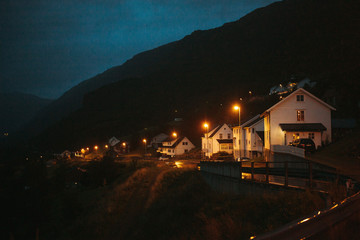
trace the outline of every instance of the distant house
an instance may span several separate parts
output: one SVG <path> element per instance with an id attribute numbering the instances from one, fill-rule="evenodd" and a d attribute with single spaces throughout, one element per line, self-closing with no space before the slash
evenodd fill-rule
<path id="1" fill-rule="evenodd" d="M 169 138 L 163 141 L 159 147 L 157 151 L 158 152 L 164 155 L 167 155 L 173 157 L 179 155 L 181 155 L 188 152 L 192 149 L 195 148 L 194 144 L 186 137 L 178 137 L 180 138 L 171 139 Z"/>
<path id="2" fill-rule="evenodd" d="M 109 139 L 109 143 L 110 147 L 114 147 L 116 145 L 120 143 L 120 140 L 115 137 L 113 137 Z"/>
<path id="3" fill-rule="evenodd" d="M 170 137 L 167 134 L 161 133 L 157 135 L 152 138 L 149 144 L 150 146 L 148 147 L 151 147 L 155 149 L 156 149 L 160 146 L 162 142 L 168 138 Z"/>
<path id="4" fill-rule="evenodd" d="M 109 139 L 109 142 L 110 150 L 115 152 L 118 153 L 125 153 L 129 152 L 130 147 L 129 142 L 123 141 L 121 141 L 115 137 L 113 137 Z"/>
<path id="5" fill-rule="evenodd" d="M 204 134 L 204 137 L 202 137 L 202 150 L 205 154 L 206 157 L 210 157 L 214 154 L 220 152 L 226 152 L 230 154 L 234 153 L 233 152 L 233 132 L 231 128 L 226 124 L 222 124 L 213 129 L 209 132 Z"/>
<path id="6" fill-rule="evenodd" d="M 261 116 L 264 117 L 264 149 L 267 155 L 270 151 L 273 145 L 287 145 L 294 140 L 300 138 L 312 138 L 317 148 L 323 144 L 331 142 L 331 112 L 334 108 L 307 91 L 301 88 L 299 88 L 288 96 L 264 112 Z"/>
<path id="7" fill-rule="evenodd" d="M 234 159 L 246 158 L 250 158 L 251 159 L 260 156 L 262 156 L 264 143 L 263 141 L 264 135 L 264 120 L 259 114 L 244 123 L 240 126 L 233 127 L 233 136 Z"/>

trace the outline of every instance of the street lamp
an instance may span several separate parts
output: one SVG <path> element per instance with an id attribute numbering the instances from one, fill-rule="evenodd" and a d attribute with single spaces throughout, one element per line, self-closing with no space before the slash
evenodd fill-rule
<path id="1" fill-rule="evenodd" d="M 206 158 L 206 154 L 208 151 L 209 146 L 208 141 L 208 134 L 209 124 L 205 122 L 203 126 L 206 130 L 206 151 L 204 155 L 205 155 L 205 160 Z"/>
<path id="2" fill-rule="evenodd" d="M 94 147 L 95 150 L 98 150 L 98 146 L 96 144 Z"/>
<path id="3" fill-rule="evenodd" d="M 241 131 L 242 133 L 241 129 L 240 124 L 241 126 L 241 115 L 240 106 L 236 105 L 234 106 L 234 110 L 238 111 L 239 115 L 239 157 L 241 162 Z"/>
<path id="4" fill-rule="evenodd" d="M 144 147 L 144 159 L 145 161 L 146 153 L 146 146 L 147 140 L 145 139 L 143 139 Z"/>
<path id="5" fill-rule="evenodd" d="M 177 137 L 177 133 L 175 132 L 173 132 L 172 135 L 175 139 Z"/>

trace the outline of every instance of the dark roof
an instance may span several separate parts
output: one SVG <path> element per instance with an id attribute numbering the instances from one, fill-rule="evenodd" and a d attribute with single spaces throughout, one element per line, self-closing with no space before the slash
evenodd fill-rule
<path id="1" fill-rule="evenodd" d="M 169 146 L 165 146 L 162 144 L 161 148 L 174 148 L 186 137 L 179 137 L 173 145 Z M 162 141 L 165 142 L 171 142 L 169 141 Z"/>
<path id="2" fill-rule="evenodd" d="M 264 117 L 261 117 L 260 115 L 252 121 L 241 127 L 244 127 L 242 128 L 248 127 L 254 124 L 263 118 Z"/>
<path id="3" fill-rule="evenodd" d="M 302 123 L 300 124 L 279 124 L 281 128 L 283 131 L 296 132 L 306 132 L 310 131 L 317 132 L 325 131 L 326 129 L 326 128 L 323 124 L 319 123 Z"/>
<path id="4" fill-rule="evenodd" d="M 213 132 L 209 137 L 213 137 L 220 129 L 223 125 L 219 125 Z"/>
<path id="5" fill-rule="evenodd" d="M 233 143 L 233 139 L 217 139 L 217 140 L 220 144 L 223 143 Z"/>
<path id="6" fill-rule="evenodd" d="M 260 137 L 263 142 L 264 142 L 264 131 L 256 131 L 256 134 Z"/>

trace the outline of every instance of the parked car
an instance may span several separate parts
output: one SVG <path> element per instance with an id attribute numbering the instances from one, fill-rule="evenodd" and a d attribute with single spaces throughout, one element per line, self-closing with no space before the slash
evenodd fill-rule
<path id="1" fill-rule="evenodd" d="M 164 161 L 169 160 L 169 158 L 165 156 L 160 156 L 159 159 L 160 161 Z"/>
<path id="2" fill-rule="evenodd" d="M 312 139 L 306 138 L 301 138 L 293 141 L 290 145 L 301 148 L 305 149 L 306 152 L 314 152 L 316 149 L 315 144 Z"/>

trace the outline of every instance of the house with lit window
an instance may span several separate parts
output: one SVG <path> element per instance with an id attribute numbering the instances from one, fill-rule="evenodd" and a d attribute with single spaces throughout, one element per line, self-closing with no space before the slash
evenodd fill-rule
<path id="1" fill-rule="evenodd" d="M 317 148 L 332 141 L 331 136 L 331 111 L 337 110 L 304 89 L 299 88 L 282 100 L 265 111 L 261 116 L 264 117 L 264 150 L 268 155 L 274 145 L 280 145 L 287 146 L 294 140 L 300 138 L 309 138 L 313 140 Z"/>
<path id="2" fill-rule="evenodd" d="M 257 157 L 262 156 L 263 152 L 264 142 L 263 143 L 264 135 L 264 119 L 259 114 L 239 126 L 233 128 L 233 139 L 234 159 L 240 159 L 247 158 L 252 159 Z"/>
<path id="3" fill-rule="evenodd" d="M 226 152 L 230 154 L 234 153 L 233 152 L 233 132 L 231 127 L 230 127 L 226 124 L 222 124 L 213 129 L 209 132 L 204 134 L 202 138 L 202 150 L 204 153 L 206 157 L 210 157 L 214 154 L 220 152 Z"/>
<path id="4" fill-rule="evenodd" d="M 163 141 L 158 148 L 157 152 L 161 153 L 162 155 L 166 155 L 172 157 L 186 153 L 195 148 L 195 145 L 186 137 L 180 137 L 178 138 L 172 138 L 174 139 L 169 138 Z"/>

